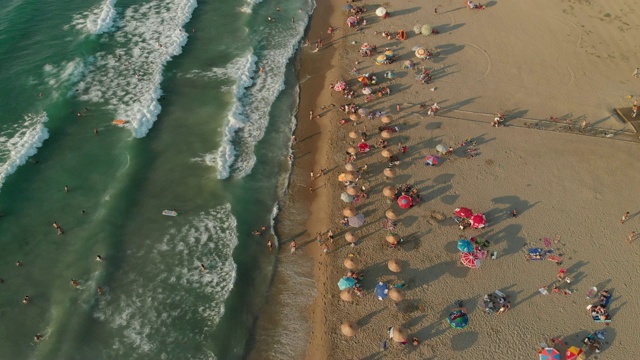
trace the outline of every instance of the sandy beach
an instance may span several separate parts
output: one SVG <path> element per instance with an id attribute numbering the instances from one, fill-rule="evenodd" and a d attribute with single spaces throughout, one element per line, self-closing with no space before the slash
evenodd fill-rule
<path id="1" fill-rule="evenodd" d="M 629 35 L 640 26 L 632 1 L 615 0 L 604 5 L 588 1 L 488 2 L 483 10 L 466 8 L 463 1 L 438 1 L 428 6 L 409 0 L 381 4 L 352 3 L 366 8 L 366 24 L 357 31 L 344 25 L 348 15 L 341 1 L 318 5 L 308 35 L 311 45 L 301 56 L 301 97 L 290 198 L 304 209 L 305 229 L 281 243 L 281 257 L 290 256 L 288 240 L 297 239 L 299 252 L 315 264 L 316 297 L 308 310 L 312 325 L 306 359 L 379 359 L 383 358 L 430 359 L 496 358 L 537 359 L 541 342 L 551 346 L 550 338 L 561 340 L 553 347 L 562 354 L 571 346 L 584 348 L 587 358 L 616 359 L 640 352 L 630 314 L 640 311 L 634 291 L 640 284 L 636 264 L 639 238 L 632 237 L 640 228 L 633 181 L 640 173 L 635 165 L 638 137 L 632 127 L 614 115 L 614 108 L 632 106 L 639 80 L 631 75 L 637 65 L 638 46 Z M 362 169 L 355 188 L 364 187 L 369 198 L 348 205 L 340 199 L 346 185 L 337 178 L 345 171 L 346 149 L 360 144 L 363 131 L 372 150 L 356 154 L 355 164 Z M 381 117 L 351 119 L 337 107 L 350 103 L 394 118 L 388 126 L 397 127 L 384 149 L 379 145 Z M 474 237 L 488 241 L 487 256 L 473 269 L 461 264 L 457 241 Z M 341 299 L 337 283 L 346 273 L 345 258 L 355 261 L 363 294 L 348 302 Z M 598 302 L 597 296 L 586 296 L 592 287 L 613 293 L 607 308 L 611 323 L 595 323 L 585 306 Z M 395 189 L 407 183 L 419 193 L 421 201 L 407 210 L 381 192 L 386 185 Z M 486 228 L 461 230 L 454 219 L 455 208 L 467 207 L 486 216 Z M 504 313 L 490 314 L 482 309 L 483 297 L 498 290 L 512 306 Z M 446 318 L 460 300 L 464 305 L 470 323 L 464 329 L 452 329 Z M 401 288 L 402 301 L 378 300 L 373 291 L 380 280 L 390 288 Z M 589 351 L 581 341 L 588 335 L 603 328 L 606 332 L 599 355 Z M 366 223 L 358 228 L 341 225 L 345 205 L 366 217 Z M 379 83 L 372 86 L 374 96 L 367 100 L 356 75 L 374 73 Z M 436 154 L 437 145 L 453 148 L 436 166 L 425 166 L 425 157 Z M 343 78 L 357 96 L 351 100 L 329 87 Z M 399 157 L 393 179 L 382 174 L 388 164 L 383 149 Z M 388 328 L 406 328 L 408 342 L 405 346 L 389 338 Z M 395 53 L 394 63 L 378 65 L 374 60 L 387 49 Z M 382 229 L 386 210 L 396 213 L 395 230 Z M 428 36 L 414 33 L 413 26 L 428 24 L 440 33 Z M 417 59 L 413 52 L 417 46 L 432 51 L 433 59 Z M 377 46 L 371 57 L 362 57 L 358 51 L 364 43 Z M 404 240 L 393 249 L 385 239 L 392 232 Z M 527 256 L 531 248 L 540 248 L 546 255 L 542 261 Z M 340 327 L 347 321 L 356 329 L 353 336 L 345 336 Z M 415 80 L 426 69 L 433 78 L 427 85 Z M 318 34 L 323 34 L 324 49 L 312 52 Z M 344 239 L 346 230 L 359 237 L 354 247 Z M 497 113 L 504 114 L 503 126 L 490 126 Z M 385 20 L 374 13 L 382 5 L 391 14 Z M 436 116 L 428 116 L 428 110 L 436 101 L 439 107 Z M 402 270 L 391 271 L 387 261 L 394 259 Z M 394 39 L 398 30 L 406 30 L 407 40 Z M 332 40 L 325 32 L 329 25 L 337 29 Z M 559 281 L 556 276 L 562 268 L 569 281 Z M 391 94 L 378 97 L 376 92 L 387 87 Z M 336 236 L 332 243 L 326 235 L 330 228 Z M 317 232 L 324 233 L 321 244 L 316 243 Z M 407 60 L 416 62 L 413 68 L 404 67 Z M 393 71 L 393 79 L 384 78 L 387 71 Z M 629 219 L 621 223 L 624 212 L 629 212 Z M 380 35 L 387 30 L 393 39 Z"/>

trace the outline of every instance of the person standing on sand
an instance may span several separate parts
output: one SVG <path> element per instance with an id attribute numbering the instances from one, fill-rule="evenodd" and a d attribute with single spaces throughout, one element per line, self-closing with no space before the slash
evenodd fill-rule
<path id="1" fill-rule="evenodd" d="M 290 251 L 292 254 L 295 253 L 297 245 L 295 240 L 292 240 L 290 247 Z"/>
<path id="2" fill-rule="evenodd" d="M 631 243 L 634 239 L 636 235 L 635 231 L 632 231 L 629 236 L 628 238 L 628 242 Z"/>
<path id="3" fill-rule="evenodd" d="M 640 68 L 636 68 L 633 73 L 632 76 L 632 77 L 636 78 L 640 77 Z"/>
<path id="4" fill-rule="evenodd" d="M 624 224 L 627 219 L 628 221 L 630 214 L 630 212 L 625 212 L 626 213 L 623 215 L 621 220 L 621 224 Z"/>

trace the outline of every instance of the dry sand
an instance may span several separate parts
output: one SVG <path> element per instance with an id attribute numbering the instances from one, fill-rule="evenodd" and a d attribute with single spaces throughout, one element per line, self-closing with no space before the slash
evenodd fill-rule
<path id="1" fill-rule="evenodd" d="M 602 359 L 618 359 L 640 353 L 634 316 L 640 309 L 635 293 L 640 283 L 637 266 L 639 244 L 625 241 L 631 230 L 640 233 L 635 181 L 639 177 L 637 139 L 631 127 L 612 116 L 613 107 L 629 106 L 640 79 L 631 78 L 640 51 L 634 37 L 640 21 L 633 0 L 612 0 L 603 4 L 590 1 L 490 1 L 486 10 L 463 9 L 461 1 L 439 1 L 429 4 L 408 0 L 382 4 L 392 13 L 385 21 L 374 16 L 378 4 L 366 4 L 368 25 L 359 33 L 344 26 L 345 13 L 335 10 L 331 18 L 314 16 L 309 38 L 314 43 L 317 29 L 338 26 L 333 71 L 323 78 L 318 94 L 302 88 L 298 138 L 318 135 L 315 165 L 297 160 L 292 182 L 292 193 L 303 191 L 310 170 L 331 169 L 328 175 L 314 181 L 314 197 L 302 251 L 320 263 L 317 274 L 318 296 L 310 310 L 314 328 L 306 357 L 310 359 L 369 359 L 398 357 L 410 359 L 535 358 L 538 343 L 559 336 L 570 345 L 579 345 L 583 336 L 606 326 L 593 322 L 587 313 L 585 293 L 591 286 L 614 291 L 609 313 L 613 314 Z M 346 134 L 355 129 L 352 125 L 338 126 L 339 110 L 328 112 L 312 126 L 304 126 L 310 105 L 343 104 L 349 102 L 328 90 L 328 84 L 342 76 L 355 86 L 350 70 L 355 60 L 362 60 L 358 71 L 375 71 L 382 86 L 389 85 L 393 95 L 367 103 L 366 108 L 392 113 L 401 132 L 390 141 L 392 151 L 398 142 L 409 145 L 394 179 L 386 180 L 381 174 L 385 165 L 378 149 L 358 158 L 358 165 L 370 164 L 362 182 L 370 188 L 371 198 L 356 207 L 367 216 L 367 224 L 356 230 L 361 239 L 353 249 L 339 236 L 328 256 L 320 256 L 320 247 L 311 241 L 315 232 L 339 227 L 342 186 L 335 180 L 343 168 L 344 150 L 354 143 Z M 543 245 L 543 237 L 550 237 L 555 251 L 562 254 L 570 278 L 572 295 L 541 295 L 537 289 L 551 284 L 560 267 L 550 261 L 526 261 L 522 250 Z M 341 262 L 351 253 L 363 264 L 365 296 L 350 304 L 340 300 L 336 283 L 345 271 Z M 455 242 L 462 236 L 481 236 L 492 242 L 489 250 L 498 252 L 497 260 L 485 260 L 479 269 L 469 269 L 460 264 Z M 440 222 L 430 216 L 434 211 L 451 216 L 454 208 L 464 205 L 487 215 L 489 226 L 485 231 L 459 230 L 450 218 Z M 383 186 L 410 183 L 419 188 L 424 202 L 406 212 L 387 202 L 380 192 Z M 413 71 L 401 69 L 402 61 L 415 58 L 411 49 L 419 44 L 440 53 L 433 61 L 418 62 L 435 74 L 430 85 L 417 84 Z M 474 306 L 482 295 L 498 289 L 509 295 L 514 307 L 504 315 L 485 315 Z M 380 222 L 389 207 L 400 215 L 398 231 L 407 240 L 400 250 L 387 248 Z M 371 293 L 376 281 L 407 282 L 406 299 L 396 307 L 390 300 L 378 301 Z M 400 61 L 388 66 L 376 66 L 371 58 L 360 58 L 356 50 L 365 42 L 394 49 Z M 470 310 L 470 325 L 462 330 L 453 330 L 443 321 L 455 300 L 462 299 Z M 401 325 L 422 342 L 419 346 L 391 344 L 385 352 L 380 349 L 391 325 Z M 456 152 L 436 167 L 424 167 L 424 159 L 439 143 L 454 147 Z M 373 32 L 407 30 L 410 37 L 405 41 L 388 41 Z M 441 34 L 428 37 L 413 34 L 413 25 L 427 23 L 440 30 Z M 354 337 L 343 337 L 339 327 L 344 320 L 355 322 L 361 328 Z M 443 109 L 431 119 L 417 105 L 437 101 Z M 493 128 L 488 124 L 497 110 L 507 114 L 506 127 Z M 477 156 L 468 160 L 461 144 L 467 138 L 476 143 Z M 387 269 L 386 261 L 399 258 L 405 269 L 396 275 Z M 358 130 L 366 125 L 370 136 L 381 121 L 360 120 Z M 381 73 L 392 68 L 400 77 L 387 84 Z M 621 226 L 619 219 L 626 210 L 632 213 L 631 219 Z M 581 120 L 587 119 L 587 130 L 578 130 Z M 516 219 L 509 215 L 514 207 L 520 212 Z M 551 116 L 560 117 L 559 123 L 545 121 Z M 334 8 L 341 9 L 343 2 L 333 1 Z M 364 104 L 361 94 L 354 102 Z"/>

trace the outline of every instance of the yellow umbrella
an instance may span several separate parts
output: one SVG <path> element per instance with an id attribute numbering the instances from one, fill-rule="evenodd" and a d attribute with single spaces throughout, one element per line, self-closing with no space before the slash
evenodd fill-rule
<path id="1" fill-rule="evenodd" d="M 393 154 L 390 150 L 386 149 L 384 149 L 383 151 L 382 149 L 381 155 L 386 158 L 389 158 L 394 155 Z"/>
<path id="2" fill-rule="evenodd" d="M 354 196 L 358 194 L 358 192 L 357 188 L 353 187 L 354 186 L 350 186 L 346 188 L 346 193 L 350 195 Z"/>
<path id="3" fill-rule="evenodd" d="M 349 132 L 348 136 L 353 139 L 355 139 L 359 137 L 357 133 L 353 131 Z"/>
<path id="4" fill-rule="evenodd" d="M 395 170 L 394 170 L 390 168 L 385 168 L 383 172 L 385 176 L 389 178 L 393 178 L 396 174 Z"/>
<path id="5" fill-rule="evenodd" d="M 389 234 L 391 235 L 387 235 L 386 238 L 385 238 L 388 243 L 393 244 L 397 243 L 400 239 L 399 236 Z"/>
<path id="6" fill-rule="evenodd" d="M 350 232 L 346 232 L 345 234 L 345 238 L 347 242 L 351 243 L 355 243 L 357 240 L 358 239 L 357 236 Z"/>
<path id="7" fill-rule="evenodd" d="M 393 287 L 389 290 L 388 295 L 392 300 L 393 300 L 397 302 L 402 301 L 405 297 L 403 291 L 394 287 Z"/>
<path id="8" fill-rule="evenodd" d="M 340 298 L 345 301 L 352 302 L 350 301 L 354 301 L 353 290 L 350 288 L 349 288 L 342 290 L 340 293 Z"/>
<path id="9" fill-rule="evenodd" d="M 387 124 L 391 122 L 392 121 L 392 117 L 390 115 L 386 115 L 381 118 L 382 123 Z"/>
<path id="10" fill-rule="evenodd" d="M 343 215 L 347 217 L 352 217 L 356 215 L 356 213 L 354 209 L 350 207 L 347 207 L 343 209 Z"/>
<path id="11" fill-rule="evenodd" d="M 393 272 L 397 272 L 395 273 L 402 271 L 402 267 L 399 261 L 395 259 L 393 259 L 388 261 L 388 268 Z"/>
<path id="12" fill-rule="evenodd" d="M 357 332 L 358 329 L 356 324 L 352 322 L 345 321 L 341 326 L 341 330 L 344 335 L 349 337 L 354 336 Z"/>
<path id="13" fill-rule="evenodd" d="M 396 191 L 390 186 L 385 186 L 383 189 L 383 195 L 387 197 L 392 197 L 395 195 Z"/>
<path id="14" fill-rule="evenodd" d="M 348 269 L 351 270 L 358 268 L 359 264 L 360 263 L 356 260 L 358 259 L 351 258 L 347 258 L 343 261 L 343 265 Z"/>
<path id="15" fill-rule="evenodd" d="M 381 137 L 385 139 L 388 139 L 392 137 L 392 133 L 390 132 L 391 131 L 385 130 L 381 132 Z"/>
<path id="16" fill-rule="evenodd" d="M 385 213 L 385 215 L 388 219 L 395 220 L 398 218 L 394 211 L 390 209 L 388 209 Z"/>

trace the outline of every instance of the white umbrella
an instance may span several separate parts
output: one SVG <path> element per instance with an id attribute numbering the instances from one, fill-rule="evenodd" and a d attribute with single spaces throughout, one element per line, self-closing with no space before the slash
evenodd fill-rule
<path id="1" fill-rule="evenodd" d="M 420 34 L 421 32 L 421 28 L 422 26 L 418 24 L 413 27 L 413 32 L 414 30 L 415 34 Z"/>
<path id="2" fill-rule="evenodd" d="M 423 25 L 421 29 L 421 33 L 426 36 L 430 36 L 432 33 L 432 29 L 430 25 L 426 24 L 424 25 Z"/>
<path id="3" fill-rule="evenodd" d="M 355 227 L 359 227 L 365 224 L 365 218 L 363 214 L 359 213 L 352 217 L 350 217 L 348 218 L 348 222 L 350 226 Z"/>
<path id="4" fill-rule="evenodd" d="M 440 153 L 443 154 L 447 152 L 448 150 L 446 146 L 441 144 L 440 144 L 436 146 L 436 150 Z"/>
<path id="5" fill-rule="evenodd" d="M 353 196 L 345 192 L 343 192 L 340 197 L 343 202 L 348 203 L 352 202 L 354 198 Z"/>
<path id="6" fill-rule="evenodd" d="M 384 16 L 387 12 L 387 11 L 384 7 L 380 7 L 375 11 L 376 15 L 380 17 Z"/>
<path id="7" fill-rule="evenodd" d="M 368 95 L 372 93 L 372 89 L 370 87 L 366 87 L 362 89 L 362 93 L 366 95 Z"/>
<path id="8" fill-rule="evenodd" d="M 427 50 L 421 47 L 415 50 L 415 56 L 421 59 L 425 59 L 427 56 Z"/>

